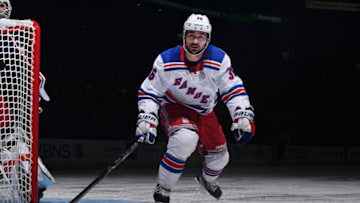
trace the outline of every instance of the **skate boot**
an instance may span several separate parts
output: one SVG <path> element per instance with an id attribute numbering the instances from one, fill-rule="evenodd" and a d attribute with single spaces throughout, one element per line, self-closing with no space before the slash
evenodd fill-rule
<path id="1" fill-rule="evenodd" d="M 155 203 L 169 203 L 170 199 L 169 197 L 170 189 L 165 188 L 158 184 L 157 185 L 155 189 L 153 197 L 154 197 Z"/>
<path id="2" fill-rule="evenodd" d="M 195 177 L 195 181 L 197 182 L 205 188 L 211 195 L 217 199 L 221 198 L 222 192 L 218 184 L 214 182 L 208 182 L 201 176 L 203 175 L 198 175 L 200 176 Z"/>
<path id="3" fill-rule="evenodd" d="M 46 189 L 47 188 L 38 188 L 38 202 L 40 202 L 40 200 L 43 196 L 43 194 Z"/>

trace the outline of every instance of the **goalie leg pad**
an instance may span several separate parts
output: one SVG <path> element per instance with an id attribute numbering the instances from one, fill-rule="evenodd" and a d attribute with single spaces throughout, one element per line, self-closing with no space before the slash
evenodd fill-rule
<path id="1" fill-rule="evenodd" d="M 38 157 L 38 189 L 45 189 L 49 186 L 55 183 L 55 180 L 51 173 L 50 173 L 46 167 L 43 163 L 40 157 Z"/>

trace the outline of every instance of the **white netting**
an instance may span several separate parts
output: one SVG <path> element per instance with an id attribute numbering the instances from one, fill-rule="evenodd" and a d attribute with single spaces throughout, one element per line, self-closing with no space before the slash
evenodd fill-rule
<path id="1" fill-rule="evenodd" d="M 0 135 L 0 203 L 15 202 L 30 202 L 31 198 L 31 181 L 32 136 L 32 123 L 34 81 L 33 77 L 34 61 L 35 28 L 32 21 L 28 20 L 16 20 L 0 19 Z"/>

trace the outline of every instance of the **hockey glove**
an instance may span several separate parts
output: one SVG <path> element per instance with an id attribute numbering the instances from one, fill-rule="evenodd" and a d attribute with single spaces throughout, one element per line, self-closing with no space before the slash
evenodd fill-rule
<path id="1" fill-rule="evenodd" d="M 253 137 L 255 132 L 255 125 L 253 121 L 254 119 L 253 107 L 249 107 L 245 109 L 237 108 L 234 115 L 234 120 L 231 127 L 231 131 L 234 133 L 235 141 L 237 145 L 243 145 L 250 141 Z"/>
<path id="2" fill-rule="evenodd" d="M 46 80 L 45 76 L 40 72 L 39 75 L 40 82 L 39 83 L 39 93 L 40 97 L 39 102 L 42 99 L 46 101 L 47 102 L 51 101 L 50 100 L 50 98 L 45 90 L 45 86 Z"/>
<path id="3" fill-rule="evenodd" d="M 136 137 L 140 142 L 144 142 L 148 144 L 153 144 L 155 143 L 155 139 L 157 135 L 157 131 L 158 119 L 155 113 L 149 113 L 151 114 L 144 113 L 140 112 L 142 113 L 139 113 L 138 118 L 136 130 L 135 135 L 136 133 Z M 142 135 L 145 135 L 145 138 L 143 140 L 139 140 Z"/>
<path id="4" fill-rule="evenodd" d="M 49 102 L 50 100 L 50 98 L 45 90 L 45 85 L 46 79 L 44 75 L 40 72 L 39 75 L 39 101 L 40 103 L 41 99 L 46 100 L 44 101 Z M 39 106 L 39 114 L 43 112 L 43 110 L 41 106 Z"/>

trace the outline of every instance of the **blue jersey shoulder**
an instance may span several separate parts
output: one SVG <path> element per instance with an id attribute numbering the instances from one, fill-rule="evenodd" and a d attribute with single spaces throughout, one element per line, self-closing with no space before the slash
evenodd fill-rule
<path id="1" fill-rule="evenodd" d="M 223 61 L 225 54 L 225 52 L 221 49 L 213 45 L 209 44 L 207 48 L 207 54 L 205 59 L 211 60 L 221 63 Z"/>
<path id="2" fill-rule="evenodd" d="M 173 62 L 180 62 L 182 61 L 180 55 L 181 48 L 180 50 L 181 45 L 174 47 L 164 51 L 160 54 L 162 58 L 164 63 Z"/>

